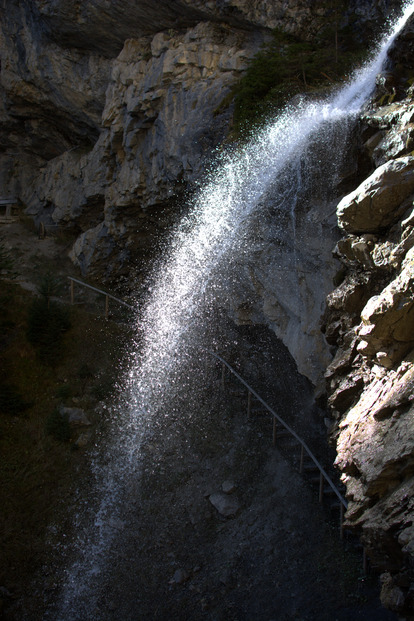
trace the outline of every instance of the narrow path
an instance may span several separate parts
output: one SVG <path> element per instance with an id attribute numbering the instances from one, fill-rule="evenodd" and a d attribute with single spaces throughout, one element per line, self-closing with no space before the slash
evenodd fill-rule
<path id="1" fill-rule="evenodd" d="M 322 503 L 324 494 L 329 493 L 334 494 L 339 505 L 340 513 L 340 531 L 341 539 L 343 534 L 342 530 L 343 512 L 347 507 L 347 503 L 337 487 L 320 462 L 306 443 L 278 414 L 246 381 L 224 358 L 212 352 L 207 352 L 222 364 L 222 387 L 224 394 L 226 393 L 225 378 L 226 367 L 230 372 L 238 381 L 243 386 L 247 389 L 247 416 L 250 417 L 252 410 L 252 398 L 259 402 L 264 410 L 270 414 L 273 419 L 273 429 L 272 433 L 273 441 L 273 445 L 276 446 L 277 440 L 281 438 L 294 440 L 300 445 L 300 460 L 299 473 L 304 473 L 304 461 L 306 457 L 311 460 L 311 464 L 306 467 L 307 471 L 318 472 L 319 492 L 319 502 Z"/>

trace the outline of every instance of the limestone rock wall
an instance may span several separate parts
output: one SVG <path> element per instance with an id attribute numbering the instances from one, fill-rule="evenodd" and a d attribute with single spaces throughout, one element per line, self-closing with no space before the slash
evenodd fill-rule
<path id="1" fill-rule="evenodd" d="M 34 10 L 30 10 L 30 4 L 23 2 L 19 3 L 9 2 L 2 18 L 0 33 L 1 64 L 0 83 L 0 93 L 2 104 L 0 111 L 0 132 L 2 151 L 10 149 L 9 158 L 19 161 L 18 155 L 23 154 L 27 157 L 35 155 L 45 161 L 72 147 L 80 141 L 95 142 L 98 135 L 104 96 L 109 75 L 109 67 L 105 59 L 94 53 L 86 54 L 76 48 L 64 49 L 48 38 L 43 24 Z M 2 179 L 3 185 L 8 180 Z"/>
<path id="2" fill-rule="evenodd" d="M 115 3 L 104 0 L 90 0 L 80 3 L 67 0 L 9 0 L 0 27 L 0 196 L 16 195 L 35 221 L 70 227 L 75 237 L 71 256 L 83 274 L 99 278 L 135 281 L 145 267 L 157 243 L 176 216 L 178 200 L 203 174 L 209 160 L 231 126 L 231 107 L 221 105 L 271 28 L 279 27 L 307 38 L 316 32 L 332 7 L 324 1 L 240 0 L 173 0 L 121 0 Z M 373 16 L 388 11 L 393 2 L 367 0 L 349 5 L 367 25 Z M 304 335 L 287 313 L 278 332 L 289 335 L 296 353 L 302 350 Z M 265 299 L 265 321 L 288 303 L 280 290 Z M 315 380 L 315 373 L 302 363 L 302 370 Z M 318 374 L 326 361 L 323 354 L 319 361 Z M 318 274 L 327 274 L 319 261 Z M 320 300 L 311 307 L 320 311 Z M 275 286 L 265 278 L 263 286 Z M 312 336 L 306 349 L 311 349 Z"/>
<path id="3" fill-rule="evenodd" d="M 324 328 L 327 341 L 336 348 L 336 354 L 326 373 L 329 405 L 332 417 L 331 437 L 337 448 L 336 464 L 342 473 L 349 504 L 346 519 L 348 526 L 360 531 L 373 567 L 383 573 L 383 604 L 411 619 L 414 611 L 414 530 L 414 409 L 413 404 L 414 348 L 414 177 L 413 135 L 414 107 L 413 92 L 411 88 L 399 101 L 383 106 L 376 105 L 365 114 L 361 122 L 362 147 L 361 160 L 365 161 L 366 178 L 338 204 L 337 216 L 343 235 L 334 252 L 343 264 L 342 282 L 328 297 Z M 405 63 L 413 56 L 410 29 L 404 49 Z"/>
<path id="4" fill-rule="evenodd" d="M 307 38 L 318 29 L 329 4 L 322 0 L 83 0 L 8 0 L 0 25 L 0 196 L 16 195 L 35 221 L 70 226 L 75 235 L 71 256 L 84 275 L 134 280 L 179 211 L 177 200 L 201 178 L 212 153 L 229 131 L 232 109 L 221 104 L 272 27 L 279 27 Z M 332 260 L 330 249 L 337 240 L 331 198 L 316 196 L 311 207 L 296 215 L 295 232 L 275 268 L 273 249 L 280 241 L 274 227 L 258 222 L 249 259 L 243 266 L 250 293 L 235 289 L 232 304 L 234 316 L 241 323 L 267 323 L 288 345 L 302 373 L 317 383 L 330 358 L 324 337 L 336 353 L 326 372 L 332 431 L 349 500 L 348 524 L 362 529 L 372 560 L 384 570 L 384 600 L 401 612 L 412 606 L 414 431 L 413 427 L 414 325 L 414 106 L 412 93 L 397 93 L 396 103 L 367 111 L 361 127 L 363 143 L 353 189 L 338 206 L 338 221 L 344 232 Z M 365 36 L 401 3 L 397 0 L 356 0 L 347 4 L 360 18 L 355 26 Z M 412 78 L 412 37 L 408 36 L 394 65 L 400 77 Z M 338 258 L 342 264 L 342 284 L 329 295 L 322 336 L 317 324 Z M 287 288 L 285 274 L 294 270 L 298 278 Z"/>
<path id="5" fill-rule="evenodd" d="M 175 216 L 177 197 L 200 175 L 206 160 L 228 131 L 231 115 L 230 108 L 221 110 L 220 105 L 246 64 L 263 40 L 263 28 L 246 17 L 222 20 L 216 10 L 205 11 L 182 2 L 156 2 L 141 1 L 118 3 L 92 1 L 81 3 L 50 0 L 42 3 L 12 2 L 1 25 L 0 124 L 0 196 L 16 195 L 35 221 L 70 226 L 76 237 L 71 256 L 84 274 L 95 275 L 101 280 L 129 271 L 132 262 L 142 269 L 155 245 L 155 241 Z"/>
<path id="6" fill-rule="evenodd" d="M 311 36 L 332 11 L 332 6 L 322 0 L 271 0 L 222 0 L 126 1 L 89 0 L 81 3 L 64 0 L 43 0 L 39 2 L 10 0 L 0 27 L 1 64 L 0 73 L 0 196 L 16 195 L 34 221 L 69 227 L 75 237 L 70 255 L 83 274 L 103 280 L 136 283 L 158 244 L 180 211 L 180 197 L 201 179 L 215 150 L 229 131 L 232 113 L 231 106 L 222 105 L 247 64 L 271 29 L 277 26 L 305 37 Z M 240 322 L 267 323 L 287 344 L 302 372 L 317 385 L 331 356 L 318 327 L 319 317 L 335 266 L 329 250 L 336 240 L 332 200 L 315 196 L 315 200 L 296 216 L 291 242 L 276 262 L 269 251 L 282 243 L 274 226 L 260 225 L 245 270 L 249 293 L 234 290 L 233 315 Z M 370 32 L 374 17 L 388 14 L 399 1 L 366 0 L 347 4 L 360 18 L 355 27 Z M 285 274 L 297 273 L 297 279 L 287 287 Z M 393 148 L 399 150 L 399 136 L 394 136 Z M 346 22 L 349 14 L 345 11 L 340 18 Z"/>
<path id="7" fill-rule="evenodd" d="M 107 0 L 76 2 L 69 0 L 9 0 L 0 25 L 0 196 L 16 195 L 36 221 L 71 225 L 76 238 L 71 256 L 85 273 L 107 279 L 106 267 L 111 263 L 112 275 L 128 270 L 127 261 L 143 266 L 154 245 L 155 239 L 174 218 L 176 199 L 184 189 L 201 175 L 212 152 L 227 133 L 231 119 L 231 108 L 220 105 L 271 28 L 279 27 L 305 37 L 313 35 L 332 8 L 325 1 L 243 0 L 158 0 L 121 0 L 115 3 Z M 351 5 L 366 24 L 373 16 L 386 12 L 395 2 L 365 0 Z"/>
<path id="8" fill-rule="evenodd" d="M 80 265 L 83 273 L 98 273 L 102 279 L 109 276 L 103 268 L 111 255 L 111 268 L 115 273 L 134 255 L 143 261 L 163 229 L 170 221 L 168 205 L 192 182 L 200 176 L 207 157 L 223 138 L 229 122 L 229 111 L 219 112 L 219 106 L 249 57 L 257 48 L 257 35 L 235 32 L 226 26 L 208 23 L 201 23 L 181 34 L 162 32 L 147 40 L 128 39 L 119 55 L 111 64 L 111 74 L 107 88 L 99 138 L 91 150 L 81 146 L 46 163 L 38 176 L 20 196 L 33 214 L 44 213 L 44 205 L 50 205 L 50 217 L 57 223 L 68 222 L 77 224 L 82 231 L 71 252 L 73 260 Z"/>

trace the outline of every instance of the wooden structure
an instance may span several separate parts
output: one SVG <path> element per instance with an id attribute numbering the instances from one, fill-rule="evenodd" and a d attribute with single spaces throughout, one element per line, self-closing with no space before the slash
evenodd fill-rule
<path id="1" fill-rule="evenodd" d="M 12 222 L 16 220 L 18 216 L 19 206 L 19 200 L 14 197 L 0 197 L 0 223 L 8 223 Z"/>

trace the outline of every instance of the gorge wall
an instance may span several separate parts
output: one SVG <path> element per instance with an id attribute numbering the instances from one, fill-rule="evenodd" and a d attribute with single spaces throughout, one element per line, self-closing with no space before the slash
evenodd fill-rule
<path id="1" fill-rule="evenodd" d="M 367 109 L 360 121 L 361 148 L 360 153 L 364 180 L 341 200 L 337 208 L 338 222 L 343 234 L 334 251 L 342 264 L 341 283 L 328 297 L 324 328 L 328 342 L 336 348 L 336 353 L 326 372 L 329 405 L 332 416 L 331 437 L 337 452 L 336 464 L 341 471 L 349 502 L 346 521 L 349 526 L 363 532 L 362 538 L 373 566 L 381 572 L 383 604 L 411 619 L 414 607 L 413 570 L 414 535 L 413 524 L 414 469 L 413 348 L 413 265 L 414 231 L 413 227 L 414 171 L 413 143 L 414 119 L 413 88 L 403 89 L 399 77 L 403 76 L 407 87 L 413 66 L 413 25 L 411 21 L 392 52 L 390 63 L 394 71 L 387 95 L 383 89 L 378 95 L 378 103 Z"/>
<path id="2" fill-rule="evenodd" d="M 194 191 L 231 127 L 232 118 L 231 90 L 249 61 L 275 26 L 308 39 L 331 19 L 337 3 L 298 0 L 272 2 L 239 0 L 207 2 L 180 1 L 156 3 L 140 1 L 115 3 L 98 0 L 75 4 L 66 0 L 49 0 L 39 3 L 10 1 L 1 24 L 0 123 L 0 197 L 15 196 L 36 223 L 59 225 L 73 234 L 71 257 L 84 276 L 137 291 L 160 241 L 179 213 L 183 194 Z M 289 261 L 279 266 L 264 252 L 255 274 L 250 271 L 248 291 L 235 295 L 232 314 L 240 322 L 263 322 L 271 326 L 290 349 L 301 372 L 319 386 L 330 355 L 319 329 L 319 318 L 336 268 L 330 252 L 337 240 L 333 203 L 327 205 L 326 198 L 298 214 L 294 253 L 302 259 L 294 264 L 300 272 L 296 286 L 287 292 L 282 275 L 292 270 Z M 350 2 L 341 19 L 346 24 L 352 14 L 353 27 L 369 38 L 399 2 L 380 1 Z"/>
<path id="3" fill-rule="evenodd" d="M 307 38 L 317 31 L 332 9 L 327 2 L 244 0 L 131 2 L 47 0 L 40 2 L 9 0 L 1 24 L 0 123 L 0 196 L 17 196 L 25 212 L 38 223 L 64 226 L 74 235 L 70 256 L 84 276 L 130 288 L 139 286 L 163 236 L 180 213 L 183 195 L 196 189 L 232 125 L 231 89 L 275 26 Z M 413 324 L 414 216 L 414 115 L 413 92 L 408 86 L 412 77 L 412 34 L 409 29 L 397 43 L 392 61 L 396 85 L 385 84 L 375 106 L 366 111 L 338 174 L 338 195 L 322 195 L 323 172 L 311 201 L 295 214 L 295 236 L 284 259 L 275 259 L 274 247 L 279 243 L 271 223 L 282 216 L 275 207 L 257 226 L 248 261 L 242 267 L 244 285 L 234 290 L 230 313 L 238 322 L 268 324 L 287 345 L 301 371 L 324 393 L 323 374 L 326 369 L 328 401 L 332 417 L 331 438 L 335 443 L 349 501 L 347 524 L 361 530 L 372 562 L 383 573 L 384 604 L 405 615 L 412 608 L 414 595 L 412 568 L 414 554 L 413 505 L 414 444 L 413 399 L 414 350 Z M 366 1 L 347 4 L 358 17 L 357 27 L 367 38 L 400 2 Z M 284 275 L 295 269 L 296 282 L 288 288 Z M 329 293 L 322 334 L 319 322 Z M 341 284 L 331 292 L 333 278 Z M 335 150 L 343 148 L 340 135 Z"/>

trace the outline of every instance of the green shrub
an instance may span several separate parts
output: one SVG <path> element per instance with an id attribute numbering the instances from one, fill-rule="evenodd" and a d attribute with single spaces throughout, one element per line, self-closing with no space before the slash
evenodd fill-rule
<path id="1" fill-rule="evenodd" d="M 56 393 L 56 397 L 61 400 L 63 401 L 67 400 L 72 397 L 73 392 L 71 386 L 67 384 L 62 384 L 57 388 Z"/>
<path id="2" fill-rule="evenodd" d="M 6 414 L 13 415 L 17 415 L 29 408 L 32 405 L 24 399 L 16 387 L 10 384 L 4 383 L 0 383 L 0 412 Z"/>
<path id="3" fill-rule="evenodd" d="M 273 31 L 272 38 L 252 60 L 244 75 L 233 90 L 234 104 L 234 134 L 238 135 L 244 128 L 262 124 L 296 94 L 306 92 L 321 94 L 331 89 L 333 85 L 344 79 L 362 60 L 367 45 L 363 46 L 356 39 L 355 32 L 349 27 L 337 29 L 338 14 L 334 14 L 331 22 L 324 27 L 312 41 L 305 41 L 277 29 Z"/>
<path id="4" fill-rule="evenodd" d="M 50 272 L 48 271 L 40 277 L 37 286 L 37 291 L 41 296 L 47 303 L 49 306 L 52 296 L 58 294 L 60 290 L 60 282 L 59 278 L 55 276 Z"/>
<path id="5" fill-rule="evenodd" d="M 42 297 L 34 299 L 29 309 L 28 320 L 27 337 L 29 341 L 36 349 L 40 359 L 47 364 L 55 364 L 61 352 L 62 339 L 63 333 L 70 328 L 70 320 L 68 310 L 59 304 Z"/>
<path id="6" fill-rule="evenodd" d="M 59 441 L 64 442 L 68 442 L 71 437 L 71 432 L 67 414 L 61 414 L 58 409 L 54 409 L 48 417 L 46 421 L 46 433 L 54 438 Z"/>

